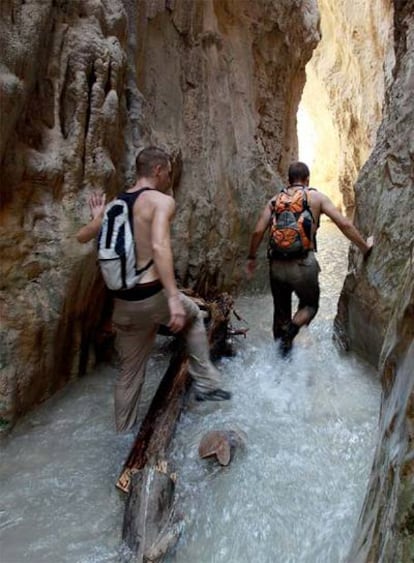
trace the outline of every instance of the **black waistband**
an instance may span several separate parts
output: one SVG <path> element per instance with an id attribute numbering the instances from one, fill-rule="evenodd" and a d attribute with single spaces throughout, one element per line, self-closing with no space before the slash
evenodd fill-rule
<path id="1" fill-rule="evenodd" d="M 114 291 L 112 292 L 114 296 L 119 299 L 131 301 L 139 301 L 150 297 L 156 294 L 161 291 L 163 287 L 160 280 L 156 280 L 147 283 L 139 284 L 132 288 L 131 289 Z"/>
<path id="2" fill-rule="evenodd" d="M 282 252 L 280 252 L 270 249 L 268 251 L 268 259 L 271 261 L 285 261 L 285 262 L 303 259 L 307 258 L 310 252 L 315 251 L 312 249 L 307 250 L 293 254 L 285 254 Z"/>

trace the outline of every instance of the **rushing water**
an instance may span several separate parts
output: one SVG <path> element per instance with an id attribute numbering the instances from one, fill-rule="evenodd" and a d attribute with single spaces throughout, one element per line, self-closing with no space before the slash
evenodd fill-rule
<path id="1" fill-rule="evenodd" d="M 248 338 L 236 340 L 236 357 L 221 360 L 219 364 L 227 385 L 233 392 L 233 400 L 227 403 L 191 403 L 180 421 L 174 442 L 172 456 L 178 472 L 177 494 L 179 509 L 185 516 L 184 532 L 176 549 L 168 560 L 175 563 L 286 563 L 290 562 L 337 563 L 343 561 L 349 548 L 365 492 L 375 443 L 380 394 L 379 384 L 372 370 L 352 355 L 340 355 L 332 343 L 332 323 L 346 267 L 346 240 L 328 223 L 323 228 L 320 238 L 321 288 L 321 308 L 311 327 L 300 332 L 290 363 L 279 358 L 271 338 L 272 303 L 268 293 L 239 297 L 235 307 L 249 326 Z M 117 436 L 113 430 L 112 411 L 112 390 L 115 368 L 107 367 L 71 385 L 24 419 L 2 445 L 0 472 L 0 563 L 94 563 L 118 560 L 124 498 L 113 486 L 132 441 L 132 435 Z M 225 469 L 198 458 L 198 444 L 205 431 L 221 428 L 237 428 L 245 434 L 246 445 Z M 161 343 L 148 370 L 158 378 L 166 366 L 165 352 Z M 149 385 L 142 409 L 143 413 L 153 391 Z"/>
<path id="2" fill-rule="evenodd" d="M 239 341 L 237 357 L 220 361 L 220 368 L 233 392 L 233 400 L 227 404 L 190 408 L 182 419 L 174 443 L 174 459 L 178 469 L 178 497 L 187 523 L 175 553 L 168 559 L 177 563 L 290 563 L 338 563 L 346 557 L 364 497 L 375 444 L 380 394 L 379 385 L 373 370 L 351 355 L 340 355 L 332 342 L 332 323 L 346 266 L 347 243 L 331 224 L 325 224 L 320 237 L 321 289 L 321 308 L 311 327 L 299 333 L 290 363 L 279 357 L 271 337 L 272 303 L 269 294 L 240 297 L 236 308 L 250 328 L 247 339 Z M 221 468 L 210 461 L 198 459 L 198 443 L 208 430 L 234 427 L 246 434 L 246 449 L 238 453 L 228 467 Z"/>

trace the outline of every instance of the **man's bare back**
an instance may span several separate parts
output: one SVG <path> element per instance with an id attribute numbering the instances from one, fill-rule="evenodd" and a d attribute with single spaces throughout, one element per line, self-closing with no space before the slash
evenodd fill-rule
<path id="1" fill-rule="evenodd" d="M 175 212 L 175 203 L 172 197 L 153 189 L 143 192 L 134 204 L 133 212 L 134 222 L 134 233 L 137 251 L 137 269 L 143 268 L 150 260 L 154 260 L 154 249 L 159 245 L 169 245 L 169 228 Z M 145 271 L 140 280 L 140 283 L 147 283 L 161 278 L 154 262 L 151 267 Z M 145 186 L 137 186 L 132 190 L 127 193 L 132 193 Z"/>

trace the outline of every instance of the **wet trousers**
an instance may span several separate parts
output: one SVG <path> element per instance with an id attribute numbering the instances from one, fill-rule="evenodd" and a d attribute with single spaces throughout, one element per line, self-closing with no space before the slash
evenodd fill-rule
<path id="1" fill-rule="evenodd" d="M 150 355 L 159 326 L 168 324 L 170 317 L 168 302 L 163 289 L 150 297 L 137 301 L 132 301 L 115 298 L 114 303 L 113 323 L 116 330 L 116 347 L 122 364 L 115 385 L 115 419 L 117 431 L 125 431 L 131 429 L 137 420 L 138 403 L 142 386 L 144 381 L 146 365 Z M 189 371 L 194 381 L 194 386 L 196 391 L 212 390 L 220 386 L 220 375 L 210 360 L 209 349 L 206 332 L 201 312 L 197 305 L 185 295 L 180 294 L 187 318 L 187 323 L 181 334 L 184 338 L 189 359 Z"/>
<path id="2" fill-rule="evenodd" d="M 290 260 L 271 260 L 269 264 L 270 266 L 270 281 L 273 298 L 274 307 L 273 324 L 273 334 L 275 339 L 281 338 L 284 334 L 292 319 L 292 294 L 295 293 L 299 300 L 298 311 L 303 311 L 307 320 L 306 324 L 309 324 L 316 314 L 319 306 L 319 298 L 320 292 L 318 279 L 320 268 L 315 256 L 311 250 L 305 258 Z"/>

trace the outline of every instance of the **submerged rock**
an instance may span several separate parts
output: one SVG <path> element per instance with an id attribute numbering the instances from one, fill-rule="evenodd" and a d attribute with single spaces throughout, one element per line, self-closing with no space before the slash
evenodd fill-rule
<path id="1" fill-rule="evenodd" d="M 227 466 L 233 457 L 236 448 L 245 445 L 245 436 L 241 431 L 231 430 L 214 430 L 205 434 L 200 442 L 198 451 L 201 458 L 215 457 L 220 465 Z"/>

